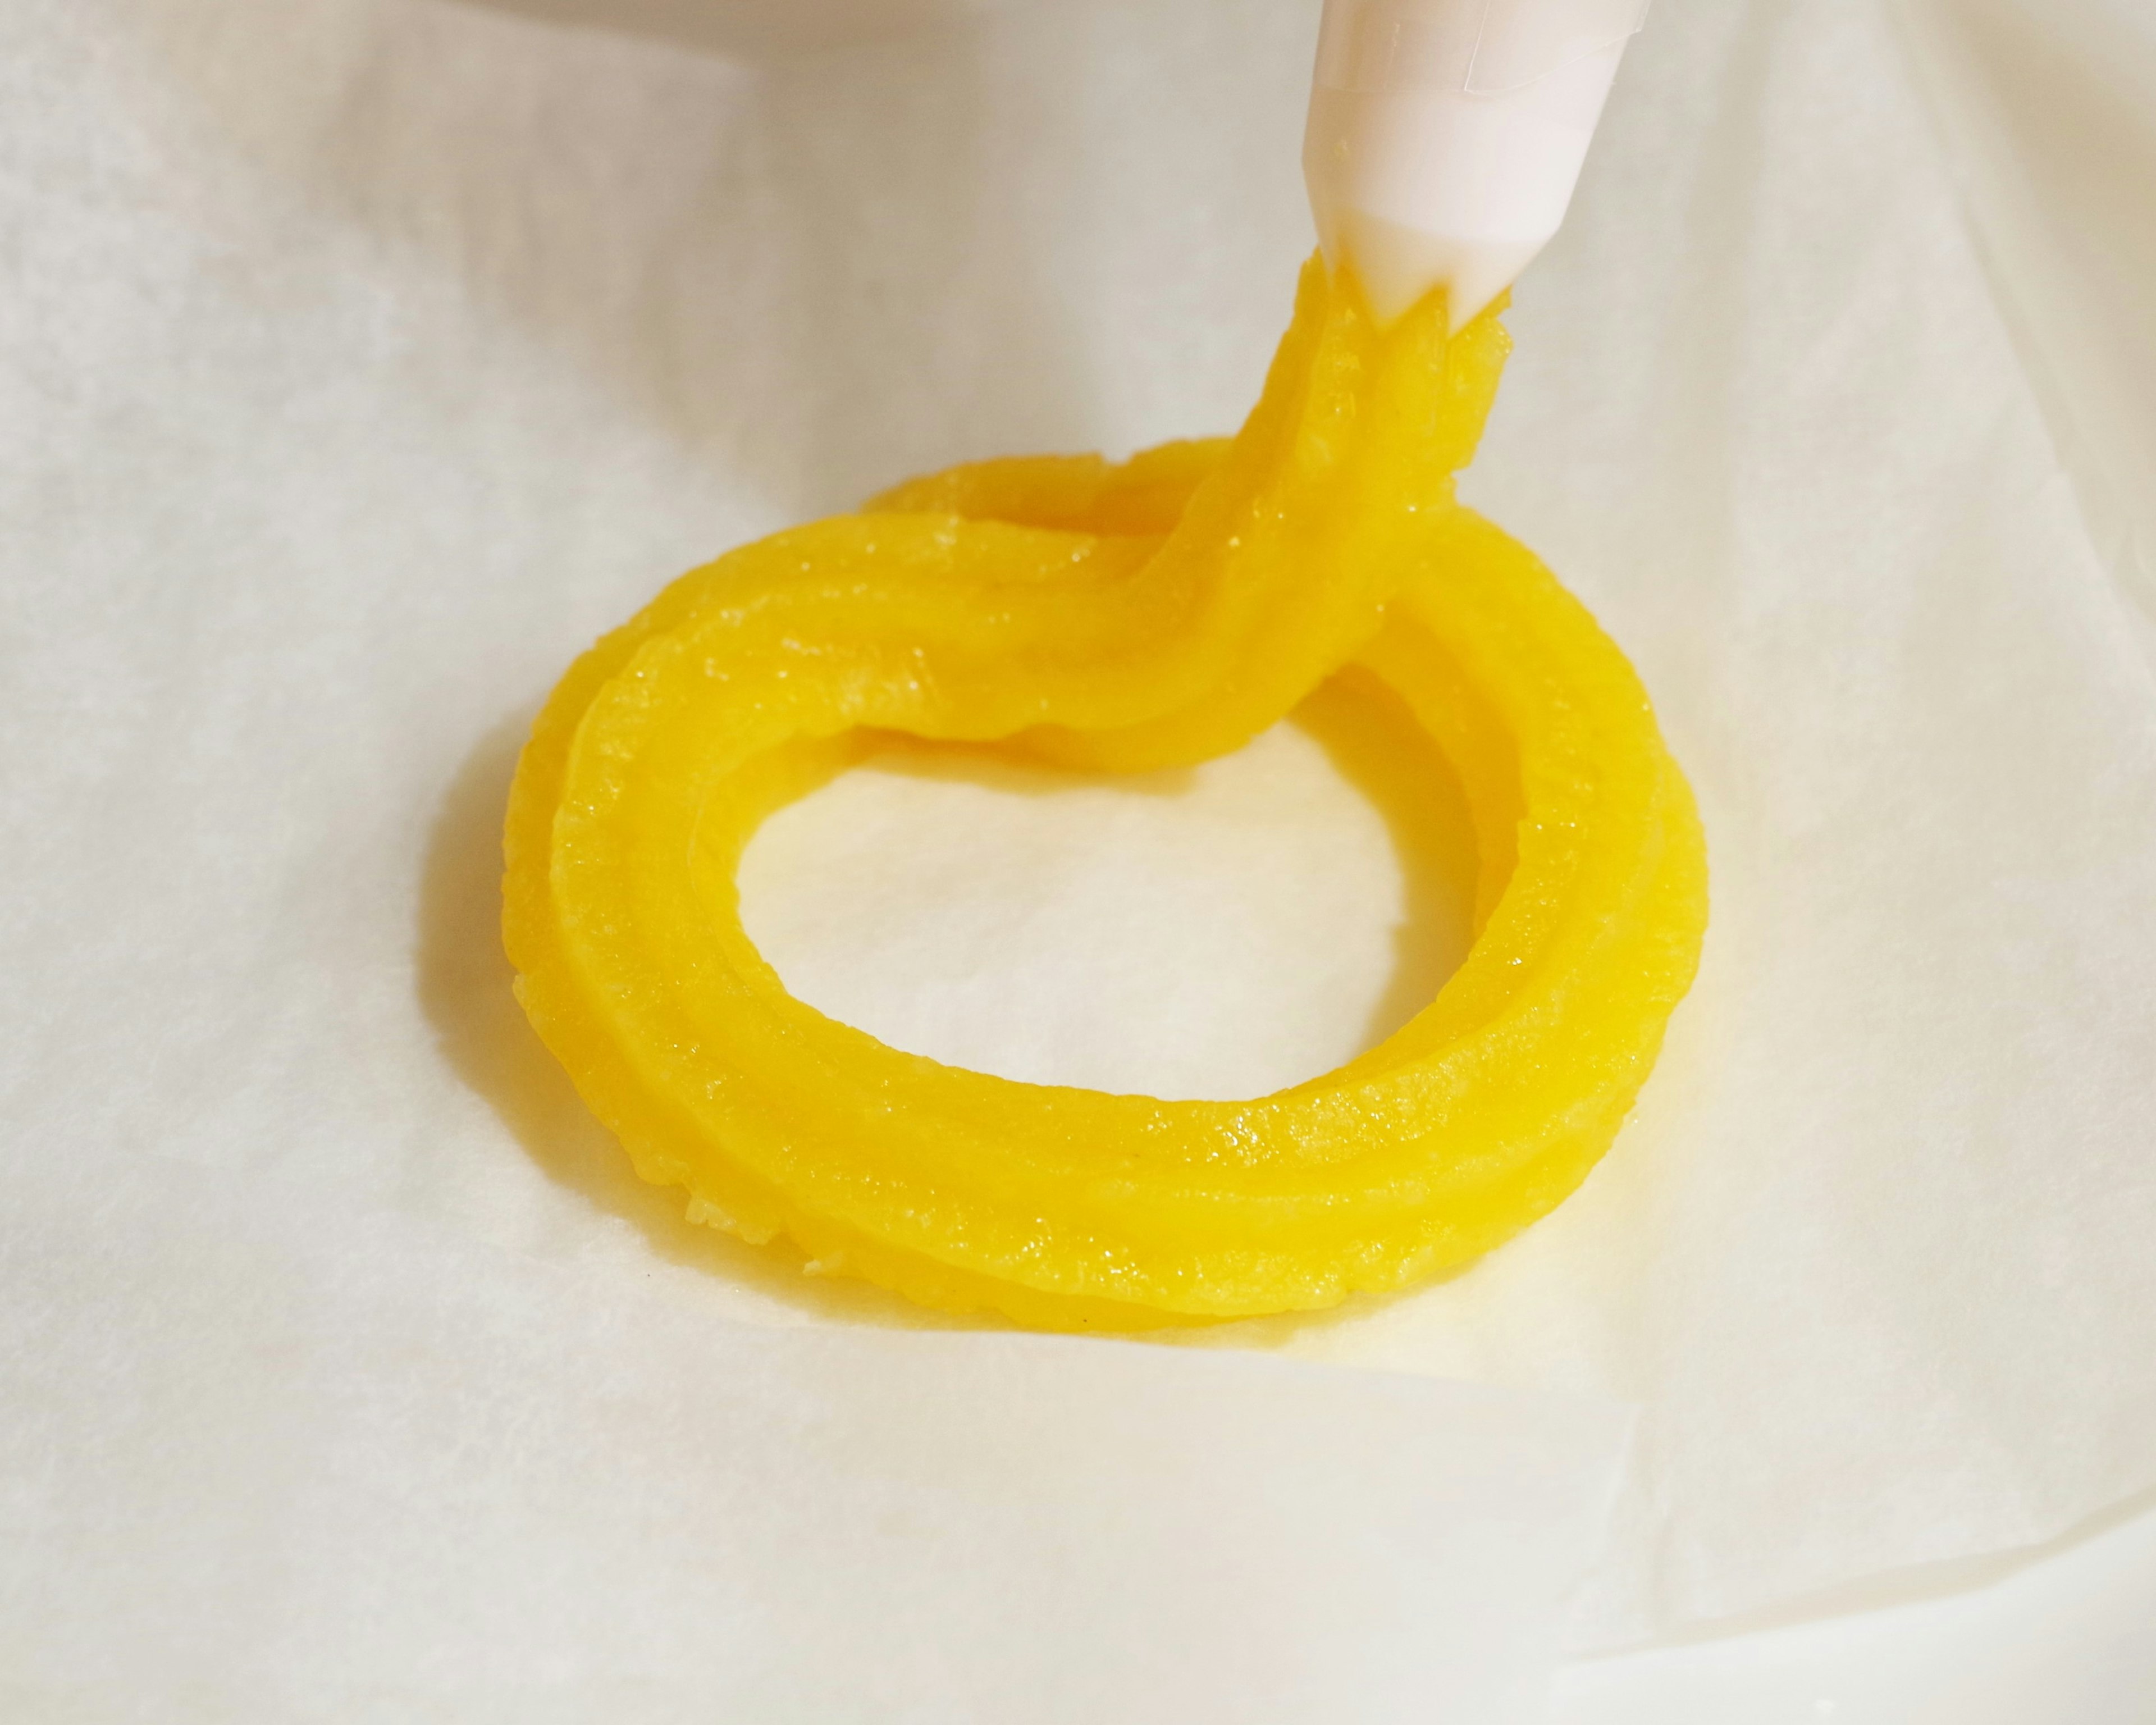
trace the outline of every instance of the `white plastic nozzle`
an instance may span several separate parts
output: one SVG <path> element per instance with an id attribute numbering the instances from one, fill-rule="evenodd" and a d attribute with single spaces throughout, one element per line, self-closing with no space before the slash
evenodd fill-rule
<path id="1" fill-rule="evenodd" d="M 1378 317 L 1391 321 L 1440 285 L 1447 289 L 1452 326 L 1459 329 L 1509 286 L 1560 227 L 1625 44 L 1643 25 L 1649 0 L 1326 0 L 1304 155 L 1305 175 L 1322 247 L 1333 268 L 1351 261 Z"/>

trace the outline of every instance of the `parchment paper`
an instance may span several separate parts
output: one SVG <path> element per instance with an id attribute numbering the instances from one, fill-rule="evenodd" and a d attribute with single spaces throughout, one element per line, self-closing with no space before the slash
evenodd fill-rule
<path id="1" fill-rule="evenodd" d="M 811 508 L 828 465 L 888 470 L 917 452 L 827 453 L 851 390 L 912 386 L 816 350 L 839 313 L 798 301 L 805 223 L 829 214 L 776 165 L 773 90 L 715 59 L 434 4 L 187 4 L 12 8 L 0 21 L 6 558 L 0 741 L 6 901 L 0 1008 L 0 1713 L 11 1721 L 784 1721 L 1405 1720 L 1532 1717 L 1574 1589 L 1601 1540 L 1630 1415 L 1614 1402 L 1302 1364 L 992 1334 L 902 1335 L 921 1315 L 723 1241 L 632 1180 L 517 1018 L 497 937 L 501 810 L 516 734 L 564 657 L 673 568 Z M 891 86 L 902 108 L 948 74 L 942 47 Z M 854 144 L 920 136 L 899 112 L 853 126 Z"/>
<path id="2" fill-rule="evenodd" d="M 63 1410 L 23 1443 L 9 1499 L 49 1538 L 9 1574 L 33 1627 L 100 1606 L 141 1549 L 75 1539 L 100 1491 L 129 1515 L 191 1489 L 142 1458 L 219 1451 L 219 1420 L 121 1420 L 146 1357 L 186 1378 L 222 1333 L 177 1243 L 223 1236 L 338 1288 L 339 1368 L 300 1370 L 295 1406 L 405 1384 L 430 1442 L 461 1430 L 457 1383 L 506 1385 L 476 1428 L 514 1479 L 618 1506 L 611 1408 L 642 1430 L 646 1402 L 604 1389 L 604 1359 L 648 1383 L 775 1357 L 721 1322 L 846 1327 L 870 1381 L 916 1313 L 682 1224 L 671 1199 L 635 1185 L 520 1024 L 491 937 L 499 809 L 521 727 L 567 657 L 680 567 L 929 465 L 1023 448 L 1111 448 L 1232 426 L 1253 394 L 1309 234 L 1294 167 L 1315 9 L 1281 0 L 1018 6 L 897 40 L 742 62 L 429 0 L 103 0 L 17 9 L 0 27 L 6 130 L 8 643 L 0 716 L 8 825 L 4 1088 L 21 1343 L 11 1402 Z M 1635 657 L 1703 800 L 1717 910 L 1702 980 L 1618 1153 L 1558 1215 L 1474 1271 L 1401 1301 L 1208 1339 L 1641 1407 L 1639 1461 L 1584 1641 L 1599 1644 L 1776 1606 L 1885 1572 L 2040 1542 L 2156 1481 L 2156 1183 L 2141 1106 L 2156 1029 L 2156 701 L 2000 326 L 1886 25 L 1869 0 L 1662 5 L 1630 56 L 1568 230 L 1520 290 L 1514 367 L 1468 495 L 1546 554 Z M 1180 783 L 1049 793 L 915 769 L 859 775 L 784 818 L 751 856 L 751 922 L 802 992 L 910 1046 L 955 1035 L 978 1065 L 1064 1060 L 1200 1092 L 1292 1080 L 1381 1033 L 1446 961 L 1446 867 L 1391 789 L 1328 780 L 1321 733 L 1293 727 Z M 363 1615 L 413 1563 L 398 1543 L 291 1546 L 307 1510 L 203 1511 L 153 1601 L 206 1576 L 313 1575 L 339 1547 L 391 1553 L 366 1588 L 295 1612 Z M 1518 1597 L 1553 1599 L 1597 1463 L 1571 1451 L 1542 1501 L 1515 1479 L 1491 1513 L 1543 1502 L 1548 1542 Z M 313 1414 L 249 1430 L 243 1479 L 338 1466 Z M 1009 1393 L 1031 1345 L 958 1339 L 939 1370 Z M 660 1586 L 685 1549 L 628 1541 L 589 1587 Z M 230 1381 L 271 1386 L 316 1327 L 283 1323 Z M 584 1677 L 662 1676 L 696 1619 Z M 543 1516 L 470 1574 L 528 1585 Z M 553 1357 L 531 1339 L 613 1311 L 640 1315 Z M 978 958 L 918 988 L 925 930 Z M 982 834 L 961 870 L 930 866 L 957 811 Z M 1101 1391 L 1140 1406 L 1157 1363 L 1216 1366 L 1171 1353 Z M 454 1687 L 452 1636 L 399 1681 Z M 110 1655 L 93 1636 L 45 1672 L 74 1683 Z M 122 1307 L 90 1304 L 106 1266 L 140 1276 Z M 1588 1417 L 1508 1401 L 1519 1432 Z M 54 1551 L 109 1553 L 48 1586 Z M 465 1303 L 531 1301 L 475 1332 Z M 451 1363 L 398 1376 L 428 1334 Z"/>

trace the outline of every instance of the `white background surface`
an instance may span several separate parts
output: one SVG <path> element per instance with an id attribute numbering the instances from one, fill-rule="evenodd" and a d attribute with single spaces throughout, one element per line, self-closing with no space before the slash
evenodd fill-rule
<path id="1" fill-rule="evenodd" d="M 2156 9 L 2127 0 L 1909 0 L 1900 14 L 1992 272 L 2106 555 L 2146 603 L 2156 584 Z M 2156 1508 L 2127 1505 L 2098 1532 L 1989 1585 L 1890 1609 L 1576 1666 L 1559 1674 L 1553 1717 L 1566 1725 L 1778 1725 L 1822 1719 L 1877 1725 L 2014 1725 L 2040 1720 L 2075 1725 L 2156 1720 Z"/>
<path id="2" fill-rule="evenodd" d="M 47 1253 L 155 1266 L 147 1245 L 211 1192 L 280 1194 L 249 1209 L 275 1262 L 364 1271 L 357 1217 L 418 1219 L 492 1274 L 543 1262 L 551 1298 L 603 1310 L 624 1277 L 656 1278 L 660 1298 L 773 1322 L 881 1320 L 871 1301 L 801 1294 L 756 1256 L 684 1239 L 661 1202 L 608 1182 L 558 1093 L 521 1067 L 495 961 L 462 932 L 484 924 L 509 708 L 667 567 L 952 454 L 1214 429 L 1241 406 L 1278 307 L 1249 288 L 1251 232 L 1290 259 L 1302 243 L 1291 172 L 1274 194 L 1232 161 L 1235 116 L 1194 85 L 1177 183 L 1248 187 L 1249 203 L 1194 201 L 1165 282 L 1152 253 L 1088 246 L 1144 155 L 1121 121 L 1160 105 L 1142 74 L 1029 96 L 1009 54 L 923 80 L 863 59 L 791 111 L 712 62 L 673 70 L 593 40 L 582 76 L 558 77 L 560 44 L 418 3 L 260 14 L 248 8 L 26 8 L 11 26 L 39 52 L 8 54 L 12 184 L 33 211 L 11 259 L 18 519 L 41 552 L 18 575 L 36 599 L 8 705 L 11 876 L 34 883 L 9 929 L 23 990 L 8 1040 L 18 1267 Z M 2138 1527 L 1987 1594 L 1881 1619 L 1578 1667 L 1563 1687 L 1576 1717 L 1922 1717 L 1923 1707 L 2132 1718 L 2148 1539 Z M 1942 116 L 1968 130 L 1972 193 L 2044 387 L 2113 569 L 2133 575 L 2135 367 L 2131 221 L 2046 226 L 2111 182 L 2066 148 L 2067 197 L 2033 194 L 1979 95 L 2049 147 L 2046 105 L 1969 45 L 2011 39 L 2009 13 L 1931 58 Z M 16 1541 L 54 1507 L 80 1517 L 101 1477 L 126 1568 L 129 1478 L 151 1504 L 176 1456 L 220 1447 L 217 1420 L 137 1419 L 99 1445 L 151 1341 L 173 1384 L 198 1378 L 228 1320 L 165 1298 L 146 1268 L 137 1291 L 167 1328 L 53 1307 L 69 1346 L 110 1369 L 38 1383 L 90 1420 L 16 1425 L 37 1468 L 9 1481 Z M 1582 283 L 1614 282 L 1609 208 L 1522 302 L 1511 456 L 1491 469 L 1503 516 L 1563 552 L 1565 496 L 1593 497 L 1599 470 L 1573 461 L 1543 485 L 1527 454 L 1559 449 L 1535 417 L 1626 382 L 1622 343 L 1597 354 Z M 1582 540 L 1559 562 L 1601 595 L 1680 722 L 1688 698 L 1672 644 L 1612 554 Z M 1848 1500 L 1779 1491 L 1786 1520 L 1748 1553 L 1724 1524 L 1702 1599 L 1773 1590 L 1791 1526 L 1835 1523 Z M 1015 135 L 1062 174 L 1062 211 L 1033 209 L 1024 175 L 990 176 L 971 207 L 935 195 L 971 149 Z M 2092 1437 L 2077 1389 L 2006 1410 L 2008 1477 Z M 1242 33 L 1230 44 L 1280 85 L 1236 99 L 1299 107 L 1302 66 Z M 270 1419 L 231 1488 L 316 1450 Z M 112 1601 L 24 1563 L 13 1582 L 47 1611 Z M 210 1516 L 200 1563 L 261 1576 L 238 1525 Z M 733 8 L 712 28 L 760 52 L 772 45 L 769 8 Z M 274 1311 L 285 1282 L 255 1264 L 234 1291 Z M 859 27 L 842 9 L 786 23 L 829 42 Z M 2063 1489 L 2022 1522 L 2041 1538 L 2086 1486 Z M 367 1381 L 334 1372 L 292 1377 L 301 1399 Z M 1033 221 L 1039 249 L 1004 264 L 1012 220 Z M 858 197 L 862 139 L 877 140 L 876 196 Z M 1680 745 L 1712 780 L 1711 729 Z M 817 266 L 803 279 L 765 265 L 788 248 Z M 50 1367 L 35 1321 L 16 1366 Z M 765 250 L 728 249 L 748 209 Z M 218 1394 L 137 1409 L 254 1406 Z M 953 316 L 929 322 L 950 257 Z M 1694 392 L 1734 374 L 1710 349 Z M 2131 52 L 2094 55 L 2109 90 Z M 1820 13 L 1775 12 L 1797 39 Z M 969 100 L 977 138 L 941 109 Z M 625 146 L 655 124 L 667 151 Z M 1830 341 L 1804 376 L 1832 375 Z"/>
<path id="3" fill-rule="evenodd" d="M 1817 1719 L 1868 1725 L 2017 1725 L 2039 1720 L 2065 1725 L 2138 1725 L 2156 1717 L 2156 1517 L 2145 1512 L 1995 1583 L 1892 1608 L 1561 1666 L 1553 1682 L 1553 1725 L 1799 1725 Z"/>

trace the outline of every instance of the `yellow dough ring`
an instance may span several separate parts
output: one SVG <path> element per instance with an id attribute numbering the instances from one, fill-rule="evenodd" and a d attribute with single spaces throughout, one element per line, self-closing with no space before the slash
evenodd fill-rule
<path id="1" fill-rule="evenodd" d="M 1657 1055 L 1667 1016 L 1691 980 L 1707 916 L 1705 854 L 1691 797 L 1624 656 L 1527 551 L 1453 501 L 1452 474 L 1472 455 L 1507 347 L 1492 313 L 1447 340 L 1441 302 L 1380 331 L 1353 285 L 1312 263 L 1261 400 L 1233 443 L 1174 444 L 1114 466 L 1092 458 L 988 462 L 911 483 L 847 516 L 773 536 L 685 576 L 571 668 L 537 721 L 518 771 L 506 827 L 506 939 L 531 1020 L 647 1180 L 686 1188 L 690 1216 L 757 1241 L 789 1235 L 821 1270 L 855 1274 L 939 1308 L 992 1310 L 1031 1326 L 1125 1329 L 1331 1306 L 1356 1291 L 1394 1289 L 1486 1252 L 1559 1203 L 1606 1150 Z M 896 1050 L 792 999 L 742 931 L 733 879 L 743 845 L 764 816 L 859 757 L 878 731 L 966 742 L 1076 768 L 1127 771 L 1201 760 L 1241 744 L 1337 672 L 1394 701 L 1456 772 L 1471 811 L 1480 868 L 1473 948 L 1430 1006 L 1381 1045 L 1326 1076 L 1256 1101 L 1174 1101 L 1013 1082 Z"/>

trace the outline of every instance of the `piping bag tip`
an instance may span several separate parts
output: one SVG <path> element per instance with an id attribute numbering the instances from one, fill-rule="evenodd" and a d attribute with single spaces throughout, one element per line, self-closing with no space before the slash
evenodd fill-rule
<path id="1" fill-rule="evenodd" d="M 1513 282 L 1560 228 L 1625 46 L 1644 22 L 1647 0 L 1326 0 L 1302 164 L 1321 243 L 1333 269 L 1352 262 L 1380 322 L 1391 322 L 1439 286 L 1448 290 L 1455 332 Z"/>
<path id="2" fill-rule="evenodd" d="M 1435 290 L 1447 294 L 1450 332 L 1455 335 L 1502 296 L 1546 244 L 1546 239 L 1489 239 L 1416 228 L 1358 211 L 1336 211 L 1321 244 L 1332 270 L 1352 268 L 1379 326 L 1390 326 Z"/>

